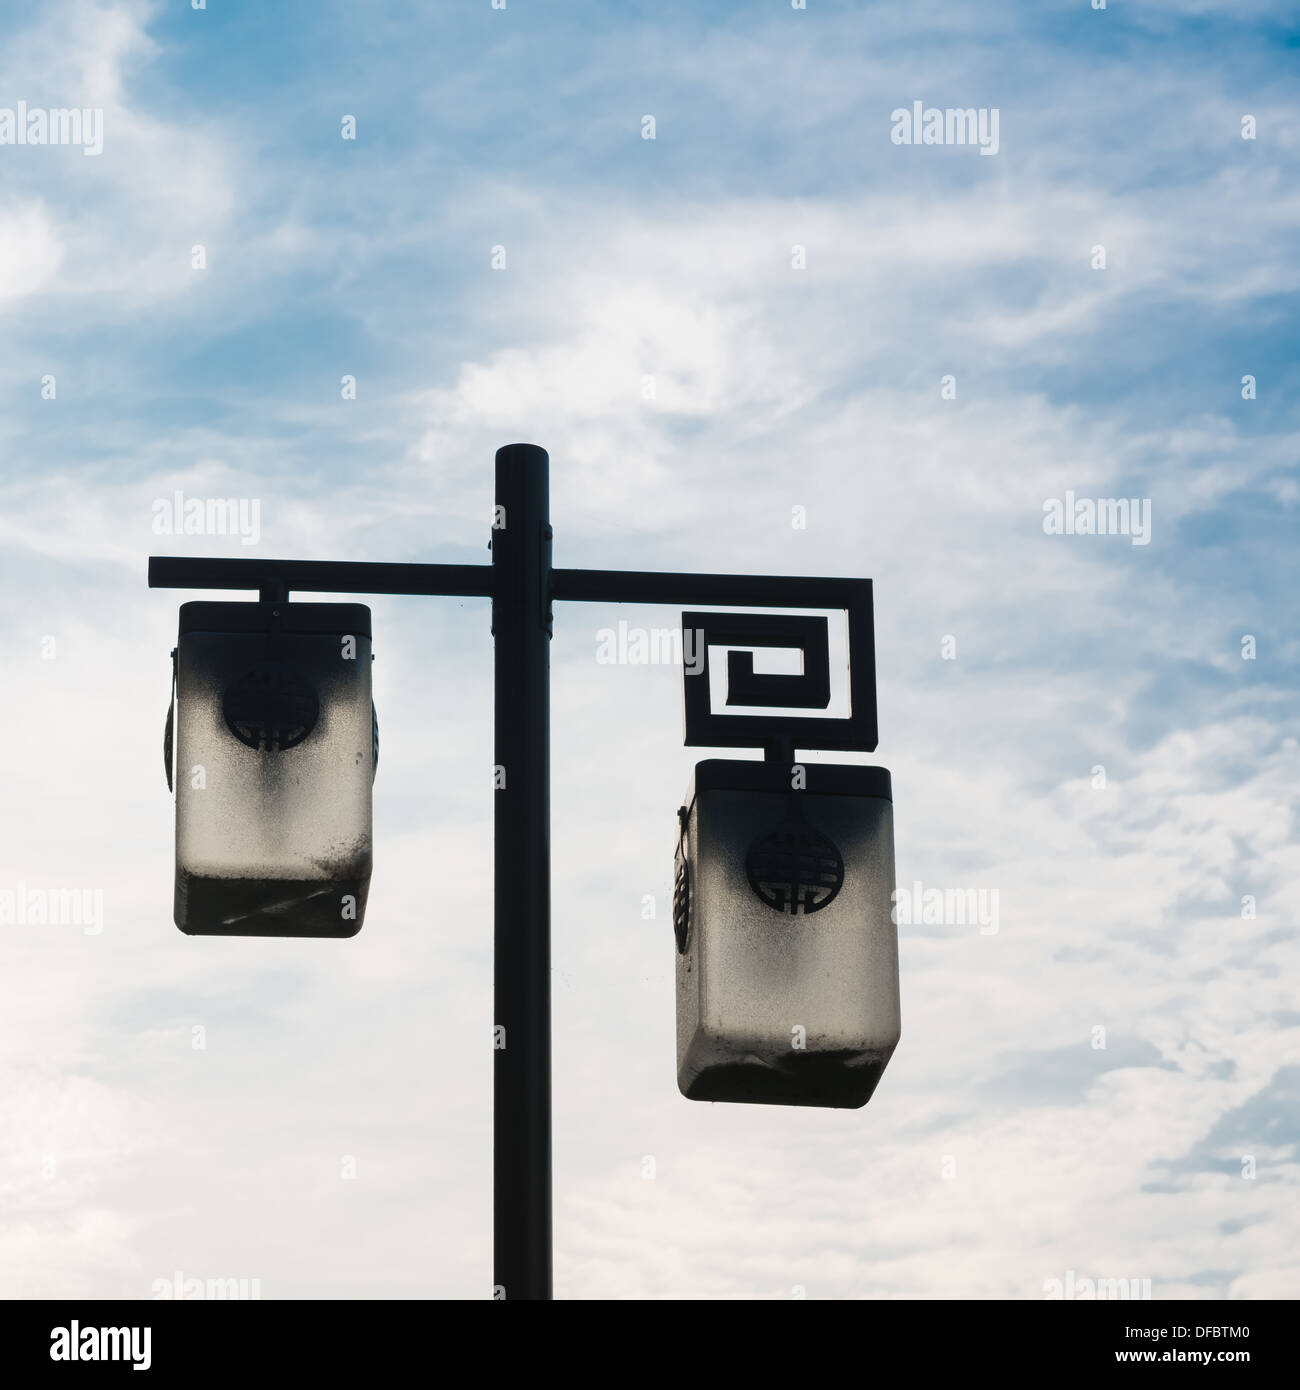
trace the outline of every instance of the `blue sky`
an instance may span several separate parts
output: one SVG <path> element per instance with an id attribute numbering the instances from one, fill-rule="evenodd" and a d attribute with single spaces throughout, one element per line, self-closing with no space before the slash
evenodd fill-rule
<path id="1" fill-rule="evenodd" d="M 598 665 L 597 630 L 618 621 L 671 624 L 672 612 L 561 609 L 554 644 L 557 1294 L 575 1297 L 1039 1297 L 1051 1278 L 1151 1278 L 1157 1298 L 1296 1295 L 1296 1132 L 1297 636 L 1300 133 L 1293 72 L 1300 39 L 1287 6 L 1188 0 L 1109 4 L 636 4 L 210 5 L 57 4 L 3 21 L 0 105 L 102 107 L 104 150 L 0 146 L 0 614 L 12 663 L 4 695 L 12 743 L 0 882 L 103 887 L 104 932 L 0 928 L 0 1082 L 12 1125 L 1 1157 L 0 1292 L 141 1296 L 171 1272 L 260 1279 L 264 1296 L 481 1295 L 490 1287 L 490 639 L 482 601 L 375 600 L 376 681 L 386 748 L 376 787 L 376 871 L 367 927 L 353 943 L 192 941 L 170 926 L 171 811 L 157 756 L 179 596 L 143 587 L 150 552 L 486 562 L 493 450 L 521 438 L 551 450 L 557 564 L 871 576 L 876 582 L 881 762 L 894 776 L 899 883 L 999 890 L 999 933 L 936 926 L 901 930 L 904 1041 L 868 1109 L 844 1114 L 688 1105 L 672 1077 L 672 822 L 695 755 L 680 747 L 680 671 Z M 261 500 L 261 539 L 154 536 L 151 503 L 175 492 Z M 890 113 L 913 103 L 999 109 L 1000 149 L 893 144 Z M 1044 534 L 1043 503 L 1066 494 L 1151 499 L 1152 540 Z"/>

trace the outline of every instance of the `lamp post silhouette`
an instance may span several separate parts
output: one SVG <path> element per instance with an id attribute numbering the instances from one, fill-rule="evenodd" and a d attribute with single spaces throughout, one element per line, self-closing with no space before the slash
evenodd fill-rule
<path id="1" fill-rule="evenodd" d="M 866 1103 L 899 1037 L 896 935 L 890 915 L 894 863 L 889 775 L 882 769 L 794 764 L 798 748 L 873 752 L 877 741 L 871 580 L 563 569 L 552 567 L 548 453 L 535 445 L 513 443 L 496 454 L 496 505 L 490 565 L 151 557 L 150 588 L 256 590 L 258 602 L 183 606 L 176 696 L 178 925 L 191 932 L 349 936 L 358 929 L 369 875 L 369 782 L 375 766 L 363 732 L 369 693 L 369 610 L 358 604 L 293 604 L 292 592 L 490 597 L 495 645 L 495 759 L 505 778 L 495 795 L 494 855 L 494 1281 L 498 1299 L 550 1299 L 552 1292 L 549 646 L 555 601 L 843 610 L 848 619 L 850 716 L 714 713 L 710 704 L 709 646 L 797 647 L 805 660 L 800 676 L 756 674 L 752 653 L 729 652 L 728 705 L 810 710 L 831 704 L 826 619 L 780 614 L 685 612 L 682 623 L 701 634 L 703 670 L 685 676 L 686 744 L 696 746 L 762 748 L 765 762 L 712 760 L 698 764 L 693 791 L 679 815 L 674 921 L 677 944 L 678 1080 L 692 1099 L 855 1107 Z M 200 731 L 222 755 L 246 759 L 235 792 L 259 802 L 254 838 L 251 864 L 223 864 L 222 875 L 255 881 L 267 875 L 274 890 L 253 913 L 231 911 L 227 897 L 197 923 L 180 899 L 183 861 L 180 753 Z M 285 841 L 284 756 L 336 767 L 348 800 L 349 853 L 320 869 L 305 889 L 302 868 L 288 874 L 264 841 Z M 186 609 L 224 611 L 193 614 L 189 634 L 216 625 L 220 661 L 196 649 L 193 679 L 186 646 Z M 346 673 L 330 666 L 319 643 L 345 645 L 355 639 Z M 341 901 L 343 926 L 320 924 Z"/>

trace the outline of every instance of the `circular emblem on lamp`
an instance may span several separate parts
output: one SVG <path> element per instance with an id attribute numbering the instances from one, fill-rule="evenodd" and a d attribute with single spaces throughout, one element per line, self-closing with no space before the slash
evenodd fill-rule
<path id="1" fill-rule="evenodd" d="M 313 731 L 319 716 L 319 699 L 316 689 L 295 668 L 279 663 L 266 662 L 249 669 L 226 689 L 223 701 L 223 712 L 228 728 L 244 745 L 257 750 L 283 751 L 299 745 Z"/>
<path id="2" fill-rule="evenodd" d="M 769 908 L 793 916 L 817 912 L 829 905 L 842 889 L 844 878 L 843 858 L 835 844 L 800 817 L 792 817 L 754 841 L 749 847 L 746 858 L 746 872 L 753 891 Z"/>

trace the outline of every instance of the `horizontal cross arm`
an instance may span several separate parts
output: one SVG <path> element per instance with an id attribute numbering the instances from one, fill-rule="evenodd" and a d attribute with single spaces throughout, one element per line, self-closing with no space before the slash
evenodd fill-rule
<path id="1" fill-rule="evenodd" d="M 493 590 L 492 565 L 308 561 L 253 558 L 150 557 L 148 581 L 151 588 L 224 589 L 249 589 L 266 592 L 279 585 L 289 592 L 491 597 Z"/>
<path id="2" fill-rule="evenodd" d="M 744 606 L 751 607 L 848 609 L 864 605 L 870 610 L 871 580 L 855 579 L 571 569 L 556 568 L 552 576 L 552 594 L 554 599 L 614 603 L 637 603 L 679 606 Z"/>

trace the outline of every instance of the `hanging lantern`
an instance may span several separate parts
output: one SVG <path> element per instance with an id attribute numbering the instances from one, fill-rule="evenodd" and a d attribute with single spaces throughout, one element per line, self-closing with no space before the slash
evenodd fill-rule
<path id="1" fill-rule="evenodd" d="M 791 790 L 791 771 L 780 764 L 715 760 L 699 763 L 679 821 L 674 919 L 677 942 L 678 1084 L 684 1096 L 696 1100 L 857 1108 L 869 1100 L 901 1035 L 896 928 L 891 915 L 895 887 L 890 776 L 883 768 L 809 764 L 806 790 Z"/>
<path id="2" fill-rule="evenodd" d="M 351 937 L 361 929 L 371 872 L 372 789 L 377 753 L 377 733 L 372 702 L 370 609 L 362 605 L 282 602 L 190 602 L 181 606 L 178 646 L 173 654 L 174 706 L 169 710 L 165 757 L 170 785 L 175 750 L 176 826 L 175 922 L 184 933 L 195 935 Z"/>
<path id="3" fill-rule="evenodd" d="M 798 648 L 805 668 L 795 676 L 755 674 L 753 653 L 732 651 L 728 659 L 728 704 L 806 709 L 826 708 L 831 702 L 826 620 L 765 614 L 684 613 L 683 628 L 696 634 L 697 669 L 685 678 L 688 745 L 765 746 L 767 761 L 710 760 L 699 763 L 679 817 L 674 899 L 678 1088 L 691 1100 L 856 1108 L 869 1100 L 901 1036 L 897 932 L 892 913 L 895 878 L 890 774 L 881 767 L 794 762 L 794 746 L 874 751 L 876 744 L 873 649 L 869 583 L 847 593 L 851 640 L 850 715 L 846 720 L 786 715 L 731 715 L 711 712 L 709 645 Z"/>

